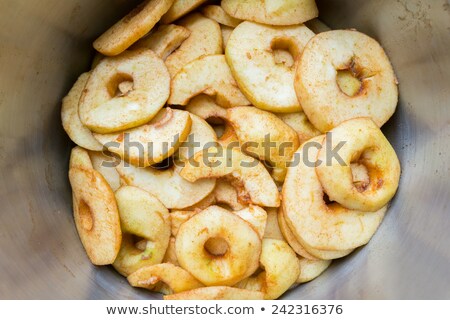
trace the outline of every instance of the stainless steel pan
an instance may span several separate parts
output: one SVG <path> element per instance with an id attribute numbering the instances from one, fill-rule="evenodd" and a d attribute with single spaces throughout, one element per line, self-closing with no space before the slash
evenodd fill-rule
<path id="1" fill-rule="evenodd" d="M 60 124 L 60 101 L 79 74 L 89 67 L 91 41 L 138 2 L 127 0 L 0 0 L 0 276 L 0 298 L 82 299 L 155 298 L 159 296 L 133 289 L 112 268 L 91 266 L 84 253 L 73 225 L 70 190 L 67 178 L 68 157 L 71 145 Z M 450 168 L 450 4 L 448 0 L 319 0 L 323 20 L 335 28 L 356 28 L 378 39 L 390 55 L 400 81 L 401 99 L 396 115 L 384 129 L 399 155 L 403 168 L 400 189 L 381 228 L 368 246 L 337 262 L 320 278 L 285 295 L 286 299 L 359 298 L 387 299 L 396 298 L 450 298 Z"/>

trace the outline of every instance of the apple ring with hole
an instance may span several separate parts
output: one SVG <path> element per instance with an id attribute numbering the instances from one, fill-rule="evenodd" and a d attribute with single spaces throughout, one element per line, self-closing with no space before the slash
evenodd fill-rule
<path id="1" fill-rule="evenodd" d="M 142 288 L 167 295 L 174 294 L 202 287 L 204 287 L 204 285 L 196 279 L 187 271 L 179 267 L 169 263 L 163 263 L 154 265 L 142 267 L 127 277 L 129 284 L 134 287 Z"/>
<path id="2" fill-rule="evenodd" d="M 96 40 L 93 45 L 96 50 L 107 56 L 116 56 L 123 52 L 133 44 L 148 33 L 158 22 L 161 18 L 170 8 L 174 2 L 174 0 L 146 0 L 109 29 Z"/>
<path id="3" fill-rule="evenodd" d="M 91 262 L 95 265 L 107 265 L 113 263 L 116 258 L 119 251 L 122 239 L 122 235 L 118 210 L 114 194 L 110 187 L 101 174 L 94 170 L 87 151 L 79 147 L 77 147 L 72 150 L 69 173 L 69 178 L 73 194 L 73 211 L 75 223 L 80 239 Z"/>
<path id="4" fill-rule="evenodd" d="M 288 125 L 286 124 L 275 115 L 269 112 L 253 107 L 235 107 L 227 110 L 227 118 L 233 127 L 238 138 L 245 152 L 252 156 L 264 161 L 273 167 L 272 176 L 277 182 L 282 182 L 285 176 L 287 167 L 293 155 L 300 145 L 297 133 Z"/>
<path id="5" fill-rule="evenodd" d="M 162 262 L 169 244 L 170 234 L 170 229 L 169 212 L 158 199 L 142 189 L 130 186 L 125 186 L 117 190 L 115 194 L 119 211 L 123 236 L 121 248 L 116 259 L 112 266 L 122 275 L 127 276 L 141 268 L 146 266 L 158 264 Z"/>
<path id="6" fill-rule="evenodd" d="M 107 149 L 111 152 L 118 155 L 122 159 L 135 166 L 140 167 L 147 167 L 159 163 L 173 155 L 183 143 L 187 140 L 192 127 L 192 121 L 189 113 L 185 111 L 168 108 L 163 108 L 149 123 L 139 127 L 118 133 L 106 134 L 94 134 L 95 138 Z"/>
<path id="7" fill-rule="evenodd" d="M 92 133 L 81 121 L 78 114 L 79 102 L 80 98 L 89 78 L 90 73 L 83 73 L 78 79 L 66 97 L 63 99 L 61 113 L 62 124 L 70 139 L 78 145 L 86 149 L 96 151 L 101 151 L 103 148 L 101 144 L 95 139 Z"/>
<path id="8" fill-rule="evenodd" d="M 188 29 L 191 33 L 189 37 L 182 43 L 180 47 L 167 57 L 165 62 L 171 77 L 173 78 L 185 65 L 198 58 L 204 55 L 208 55 L 223 54 L 223 48 L 221 30 L 219 24 L 213 20 L 209 19 L 198 13 L 193 13 L 180 21 L 176 24 Z"/>
<path id="9" fill-rule="evenodd" d="M 390 62 L 385 52 L 378 42 L 368 36 L 353 30 L 336 30 L 318 34 L 307 44 L 297 66 L 294 84 L 298 98 L 307 116 L 314 126 L 323 132 L 327 132 L 347 120 L 359 117 L 370 117 L 379 128 L 388 121 L 395 111 L 398 100 L 398 89 L 397 80 Z"/>
<path id="10" fill-rule="evenodd" d="M 258 290 L 264 293 L 264 299 L 269 300 L 273 300 L 278 298 L 288 290 L 295 284 L 300 274 L 300 266 L 299 261 L 295 253 L 285 241 L 272 239 L 264 239 L 262 242 L 262 249 L 260 261 L 263 271 L 255 276 L 245 279 L 236 285 L 239 288 L 250 290 Z"/>
<path id="11" fill-rule="evenodd" d="M 310 39 L 314 37 L 314 33 L 303 25 L 286 27 L 274 27 L 246 21 L 235 28 L 228 41 L 226 49 L 226 57 L 233 75 L 241 90 L 254 106 L 264 110 L 281 113 L 300 112 L 302 108 L 297 98 L 293 83 L 294 83 L 295 70 L 294 66 L 276 62 L 275 55 L 276 50 L 284 50 L 289 52 L 294 60 L 299 56 Z"/>
<path id="12" fill-rule="evenodd" d="M 316 171 L 316 162 L 320 149 L 325 149 L 324 136 L 319 136 L 303 144 L 296 154 L 298 165 L 289 167 L 282 192 L 284 217 L 295 238 L 305 247 L 321 250 L 336 251 L 343 251 L 357 248 L 369 242 L 383 220 L 387 206 L 375 212 L 366 212 L 347 209 L 336 203 L 327 204 L 324 198 L 324 191 Z"/>
<path id="13" fill-rule="evenodd" d="M 188 104 L 191 99 L 201 93 L 214 97 L 216 103 L 225 108 L 230 108 L 236 106 L 243 106 L 251 104 L 240 90 L 231 72 L 224 55 L 209 55 L 198 58 L 186 65 L 176 74 L 171 83 L 171 93 L 168 102 L 171 105 L 180 105 L 184 106 Z"/>
<path id="14" fill-rule="evenodd" d="M 299 139 L 299 143 L 302 144 L 307 141 L 313 138 L 322 134 L 320 131 L 313 126 L 306 116 L 304 112 L 298 112 L 294 113 L 279 113 L 275 115 L 297 132 Z"/>
<path id="15" fill-rule="evenodd" d="M 401 167 L 395 151 L 378 126 L 370 118 L 357 118 L 344 122 L 329 133 L 324 141 L 325 145 L 329 144 L 329 148 L 323 148 L 319 151 L 318 159 L 322 163 L 316 167 L 316 171 L 323 188 L 331 200 L 336 202 L 349 209 L 374 212 L 386 206 L 396 193 L 399 183 Z M 363 165 L 368 169 L 369 183 L 363 188 L 354 184 L 351 163 L 356 162 Z M 342 144 L 342 148 L 338 152 L 339 157 L 332 157 L 331 152 Z"/>
<path id="16" fill-rule="evenodd" d="M 164 296 L 164 300 L 263 300 L 264 296 L 261 292 L 242 289 L 224 286 L 215 286 L 211 287 L 205 287 L 183 292 L 178 294 L 168 295 Z"/>
<path id="17" fill-rule="evenodd" d="M 110 133 L 124 130 L 142 125 L 148 122 L 159 112 L 166 102 L 170 93 L 170 77 L 164 62 L 154 53 L 150 50 L 125 51 L 121 56 L 104 58 L 97 67 L 93 70 L 80 99 L 79 114 L 82 123 L 91 130 L 97 133 Z"/>
<path id="18" fill-rule="evenodd" d="M 167 209 L 183 209 L 197 204 L 211 194 L 215 187 L 216 179 L 203 179 L 194 183 L 188 181 L 181 177 L 180 173 L 181 168 L 175 166 L 164 170 L 160 170 L 152 167 L 142 168 L 138 168 L 122 161 L 116 168 L 120 175 L 122 180 L 128 185 L 135 186 L 148 192 L 158 198 L 164 205 Z"/>
<path id="19" fill-rule="evenodd" d="M 182 161 L 187 160 L 192 157 L 197 153 L 209 147 L 216 145 L 218 141 L 216 134 L 214 130 L 206 121 L 199 117 L 193 114 L 189 113 L 192 123 L 191 127 L 190 132 L 187 139 L 180 146 L 177 153 L 178 158 Z"/>
<path id="20" fill-rule="evenodd" d="M 284 237 L 288 243 L 298 255 L 312 261 L 321 260 L 329 260 L 341 258 L 346 256 L 350 254 L 354 249 L 344 250 L 321 250 L 312 248 L 301 243 L 298 240 L 287 223 L 286 222 L 284 214 L 282 207 L 280 207 L 278 214 L 278 222 L 281 230 Z"/>
<path id="21" fill-rule="evenodd" d="M 170 54 L 180 47 L 183 42 L 190 36 L 191 32 L 186 28 L 178 25 L 171 24 L 169 25 L 160 25 L 156 31 L 145 37 L 141 39 L 132 46 L 129 50 L 144 49 L 149 49 L 158 55 L 161 59 L 165 61 Z"/>
<path id="22" fill-rule="evenodd" d="M 255 272 L 259 265 L 259 258 L 261 251 L 261 241 L 256 231 L 245 221 L 236 215 L 218 206 L 212 206 L 195 215 L 190 219 L 181 225 L 176 240 L 176 252 L 178 260 L 181 266 L 192 274 L 196 278 L 207 286 L 222 285 L 233 285 Z M 227 251 L 222 255 L 213 255 L 206 250 L 205 246 L 210 239 L 219 239 L 224 240 L 227 244 Z"/>
<path id="23" fill-rule="evenodd" d="M 266 207 L 280 207 L 280 195 L 277 187 L 264 165 L 256 159 L 244 154 L 237 148 L 231 149 L 219 146 L 210 148 L 198 153 L 186 163 L 180 174 L 185 179 L 190 182 L 194 182 L 206 178 L 217 178 L 228 177 L 234 186 L 239 188 L 242 194 L 240 196 L 244 199 L 244 192 L 249 203 Z"/>
<path id="24" fill-rule="evenodd" d="M 252 21 L 270 25 L 278 25 L 282 26 L 287 25 L 296 25 L 312 19 L 318 17 L 319 12 L 314 0 L 254 0 L 250 1 L 234 0 L 222 0 L 221 5 L 224 10 L 230 15 L 238 19 Z"/>
<path id="25" fill-rule="evenodd" d="M 300 274 L 296 282 L 298 284 L 305 283 L 313 280 L 321 275 L 331 264 L 332 260 L 316 260 L 314 261 L 303 258 L 299 258 Z"/>
<path id="26" fill-rule="evenodd" d="M 173 4 L 169 10 L 161 19 L 161 23 L 167 24 L 172 22 L 180 18 L 185 15 L 194 10 L 199 6 L 207 0 L 175 0 Z"/>
<path id="27" fill-rule="evenodd" d="M 204 7 L 203 7 L 201 11 L 203 15 L 217 22 L 222 25 L 233 28 L 239 25 L 242 21 L 241 19 L 237 19 L 231 16 L 225 12 L 221 6 L 215 5 L 208 5 Z"/>

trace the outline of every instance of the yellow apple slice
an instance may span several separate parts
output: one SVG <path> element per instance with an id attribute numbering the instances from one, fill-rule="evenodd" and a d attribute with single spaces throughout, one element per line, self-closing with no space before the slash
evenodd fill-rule
<path id="1" fill-rule="evenodd" d="M 109 29 L 96 40 L 93 45 L 96 50 L 107 56 L 114 56 L 119 54 L 128 49 L 131 45 L 144 36 L 151 30 L 166 12 L 167 12 L 174 2 L 174 0 L 150 0 L 144 2 L 133 10 L 126 16 Z"/>
<path id="2" fill-rule="evenodd" d="M 171 54 L 165 61 L 171 77 L 173 77 L 188 63 L 204 55 L 222 54 L 222 37 L 220 27 L 218 23 L 205 17 L 198 13 L 194 13 L 181 20 L 178 24 L 188 29 L 191 33 L 188 39 L 185 40 L 178 49 Z"/>
<path id="3" fill-rule="evenodd" d="M 148 122 L 157 114 L 167 101 L 170 89 L 170 78 L 164 62 L 154 53 L 150 50 L 125 51 L 121 56 L 105 58 L 92 72 L 80 99 L 79 111 L 80 121 L 91 130 L 98 133 L 111 133 L 139 126 Z"/>
<path id="4" fill-rule="evenodd" d="M 313 32 L 303 25 L 287 27 L 273 27 L 246 21 L 235 28 L 228 41 L 226 49 L 226 57 L 232 72 L 241 90 L 255 107 L 269 111 L 285 113 L 302 111 L 294 89 L 295 67 L 282 63 L 276 63 L 274 52 L 279 49 L 289 50 L 294 60 L 299 57 L 307 43 L 314 36 Z"/>
<path id="5" fill-rule="evenodd" d="M 120 176 L 115 168 L 118 163 L 119 159 L 112 157 L 106 155 L 101 152 L 94 152 L 90 151 L 89 154 L 92 164 L 93 168 L 101 174 L 109 184 L 111 188 L 114 192 L 121 187 L 121 183 Z"/>
<path id="6" fill-rule="evenodd" d="M 175 167 L 165 170 L 158 170 L 151 167 L 145 168 L 138 168 L 124 162 L 122 162 L 116 169 L 127 184 L 138 187 L 150 193 L 155 196 L 169 209 L 180 209 L 189 207 L 199 202 L 208 196 L 213 190 L 215 186 L 215 179 L 205 179 L 192 183 L 182 178 L 179 173 L 180 168 Z"/>
<path id="7" fill-rule="evenodd" d="M 263 208 L 256 206 L 250 205 L 250 206 L 241 210 L 233 212 L 238 216 L 250 224 L 250 225 L 258 234 L 261 239 L 263 238 L 267 221 L 267 212 Z"/>
<path id="8" fill-rule="evenodd" d="M 172 80 L 171 85 L 171 92 L 168 103 L 172 105 L 187 105 L 192 98 L 201 93 L 214 97 L 217 104 L 223 107 L 228 108 L 235 106 L 246 105 L 251 104 L 245 97 L 239 89 L 232 75 L 224 55 L 210 55 L 201 57 L 184 66 L 176 75 Z"/>
<path id="9" fill-rule="evenodd" d="M 289 126 L 272 113 L 258 109 L 254 107 L 235 107 L 227 110 L 227 118 L 232 125 L 245 152 L 262 160 L 274 166 L 272 175 L 276 181 L 283 181 L 286 173 L 286 169 L 293 155 L 300 145 L 297 133 Z"/>
<path id="10" fill-rule="evenodd" d="M 119 133 L 109 134 L 95 134 L 95 138 L 106 148 L 111 152 L 116 154 L 129 163 L 139 167 L 146 167 L 158 163 L 171 156 L 188 137 L 191 127 L 192 122 L 188 112 L 166 108 L 161 111 L 152 121 L 145 125 Z"/>
<path id="11" fill-rule="evenodd" d="M 286 241 L 280 229 L 278 222 L 278 213 L 277 209 L 273 208 L 269 208 L 265 211 L 267 211 L 267 221 L 264 236 L 264 238 L 268 239 L 272 239 Z"/>
<path id="12" fill-rule="evenodd" d="M 203 7 L 201 11 L 206 17 L 216 21 L 217 22 L 222 25 L 234 28 L 242 22 L 242 20 L 234 18 L 228 14 L 223 10 L 221 6 L 215 5 L 208 5 L 204 7 Z"/>
<path id="13" fill-rule="evenodd" d="M 193 211 L 185 211 L 183 210 L 179 211 L 175 210 L 170 212 L 171 229 L 172 237 L 176 237 L 178 233 L 178 231 L 182 224 L 189 220 L 191 218 L 196 214 L 199 212 Z"/>
<path id="14" fill-rule="evenodd" d="M 66 97 L 63 99 L 61 113 L 62 124 L 66 132 L 73 142 L 82 147 L 89 150 L 98 151 L 102 151 L 102 146 L 93 136 L 92 132 L 87 127 L 83 125 L 79 117 L 78 112 L 79 102 L 80 98 L 89 78 L 90 73 L 83 73 L 78 79 Z"/>
<path id="15" fill-rule="evenodd" d="M 127 276 L 141 268 L 147 266 L 161 263 L 164 257 L 169 243 L 170 233 L 170 221 L 164 219 L 164 216 L 168 216 L 168 211 L 158 199 L 142 189 L 130 186 L 125 186 L 117 190 L 115 194 L 120 216 L 123 238 L 121 248 L 116 259 L 112 266 L 122 275 Z M 137 237 L 139 241 L 134 240 Z"/>
<path id="16" fill-rule="evenodd" d="M 170 8 L 168 12 L 161 18 L 161 23 L 167 24 L 172 22 L 180 18 L 190 12 L 194 10 L 199 6 L 207 0 L 175 0 L 173 4 Z"/>
<path id="17" fill-rule="evenodd" d="M 330 260 L 310 260 L 303 258 L 299 258 L 300 270 L 300 274 L 296 282 L 298 284 L 305 283 L 313 280 L 321 275 L 330 265 L 332 261 Z"/>
<path id="18" fill-rule="evenodd" d="M 225 149 L 222 147 L 213 147 L 197 154 L 187 162 L 185 166 L 180 173 L 182 177 L 191 182 L 206 178 L 219 178 L 227 176 L 236 180 L 240 183 L 248 194 L 250 203 L 267 207 L 277 207 L 281 204 L 278 189 L 264 165 L 257 160 L 244 154 L 239 149 Z"/>
<path id="19" fill-rule="evenodd" d="M 188 105 L 186 106 L 185 110 L 193 114 L 198 116 L 203 119 L 215 124 L 219 124 L 223 122 L 223 120 L 227 118 L 227 113 L 226 109 L 216 104 L 212 98 L 203 94 L 201 94 L 194 97 L 190 100 Z"/>
<path id="20" fill-rule="evenodd" d="M 202 287 L 204 285 L 194 278 L 190 273 L 179 267 L 169 263 L 164 263 L 143 267 L 132 274 L 127 277 L 127 279 L 131 286 L 135 287 L 144 288 L 153 291 L 160 292 L 166 294 L 174 294 Z"/>
<path id="21" fill-rule="evenodd" d="M 217 286 L 213 287 L 208 287 L 200 288 L 176 294 L 164 296 L 164 300 L 262 300 L 264 297 L 263 293 L 260 292 L 236 288 L 223 286 Z"/>
<path id="22" fill-rule="evenodd" d="M 229 27 L 225 26 L 221 26 L 222 37 L 223 45 L 223 49 L 225 53 L 226 49 L 227 44 L 232 32 L 233 32 L 234 28 Z"/>
<path id="23" fill-rule="evenodd" d="M 161 59 L 166 60 L 169 55 L 174 51 L 190 36 L 191 32 L 186 28 L 181 26 L 171 24 L 169 25 L 160 25 L 156 31 L 136 42 L 131 48 L 131 50 L 140 49 L 149 49 L 156 53 Z"/>
<path id="24" fill-rule="evenodd" d="M 167 249 L 166 253 L 163 260 L 164 263 L 170 263 L 174 265 L 179 266 L 178 260 L 176 255 L 175 244 L 175 237 L 171 237 L 169 241 L 169 245 Z"/>
<path id="25" fill-rule="evenodd" d="M 299 24 L 317 17 L 318 15 L 318 9 L 314 0 L 253 0 L 249 1 L 235 0 L 222 0 L 221 5 L 224 10 L 230 15 L 237 19 L 246 20 L 257 22 L 270 25 L 294 25 Z"/>
<path id="26" fill-rule="evenodd" d="M 218 179 L 214 190 L 212 194 L 214 195 L 215 199 L 215 203 L 229 206 L 232 210 L 237 211 L 244 209 L 245 199 L 239 199 L 239 193 L 236 189 L 230 182 L 225 179 Z"/>

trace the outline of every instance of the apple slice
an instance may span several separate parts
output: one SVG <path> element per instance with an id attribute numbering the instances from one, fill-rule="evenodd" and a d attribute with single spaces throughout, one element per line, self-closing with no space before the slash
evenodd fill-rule
<path id="1" fill-rule="evenodd" d="M 250 203 L 267 207 L 278 207 L 280 204 L 280 196 L 276 185 L 264 165 L 257 160 L 244 154 L 239 150 L 220 147 L 213 147 L 198 153 L 186 163 L 180 174 L 187 181 L 194 182 L 200 179 L 209 178 L 219 178 L 227 176 L 235 180 L 235 186 L 242 186 L 248 195 L 248 199 Z"/>
<path id="2" fill-rule="evenodd" d="M 120 179 L 120 176 L 115 168 L 115 167 L 119 160 L 118 158 L 110 157 L 106 155 L 101 152 L 94 152 L 90 151 L 89 156 L 91 160 L 93 168 L 101 174 L 109 184 L 111 188 L 114 192 L 121 187 L 122 183 Z"/>
<path id="3" fill-rule="evenodd" d="M 234 28 L 242 22 L 242 20 L 234 18 L 225 12 L 221 6 L 215 5 L 208 5 L 204 7 L 203 7 L 201 11 L 206 17 L 211 19 L 217 22 L 222 25 Z"/>
<path id="4" fill-rule="evenodd" d="M 186 211 L 182 210 L 180 211 L 174 210 L 170 212 L 171 230 L 172 236 L 175 237 L 177 236 L 180 226 L 191 218 L 196 214 L 199 212 L 193 211 Z"/>
<path id="5" fill-rule="evenodd" d="M 267 221 L 267 212 L 263 208 L 256 206 L 250 205 L 250 206 L 239 211 L 235 211 L 234 214 L 235 214 L 250 224 L 251 227 L 257 232 L 261 239 L 263 238 Z"/>
<path id="6" fill-rule="evenodd" d="M 218 54 L 222 54 L 222 37 L 220 27 L 218 23 L 205 17 L 198 13 L 193 13 L 183 19 L 177 24 L 186 28 L 191 32 L 189 38 L 184 41 L 179 48 L 170 55 L 165 61 L 171 77 L 173 77 L 188 63 L 204 55 Z"/>
<path id="7" fill-rule="evenodd" d="M 169 241 L 169 245 L 167 249 L 166 253 L 163 260 L 164 263 L 170 263 L 174 265 L 179 266 L 178 260 L 176 255 L 175 242 L 175 237 L 171 237 Z"/>
<path id="8" fill-rule="evenodd" d="M 117 190 L 115 194 L 120 216 L 123 239 L 121 247 L 113 266 L 120 274 L 127 276 L 141 268 L 147 266 L 161 263 L 165 255 L 166 250 L 168 246 L 170 237 L 170 229 L 169 212 L 158 199 L 142 189 L 130 186 L 125 186 Z M 135 243 L 136 236 L 141 240 Z"/>
<path id="9" fill-rule="evenodd" d="M 261 110 L 254 107 L 236 107 L 227 110 L 227 118 L 232 125 L 245 152 L 262 160 L 274 166 L 272 175 L 276 181 L 283 181 L 286 173 L 286 169 L 293 155 L 300 145 L 297 133 L 289 126 L 272 113 Z"/>
<path id="10" fill-rule="evenodd" d="M 148 122 L 158 113 L 165 104 L 169 96 L 170 90 L 170 76 L 162 59 L 150 50 L 141 50 L 123 52 L 120 56 L 104 58 L 92 72 L 80 99 L 79 114 L 81 122 L 91 130 L 97 133 L 110 133 L 133 128 Z"/>
<path id="11" fill-rule="evenodd" d="M 268 111 L 285 113 L 302 111 L 294 89 L 295 67 L 282 63 L 276 63 L 274 53 L 279 49 L 289 50 L 294 60 L 299 57 L 307 43 L 314 36 L 313 32 L 303 25 L 287 27 L 273 27 L 246 21 L 235 28 L 228 41 L 226 49 L 226 57 L 232 72 L 241 90 L 254 106 Z"/>
<path id="12" fill-rule="evenodd" d="M 194 97 L 190 100 L 188 105 L 186 106 L 185 110 L 193 114 L 198 116 L 203 119 L 208 121 L 213 124 L 219 124 L 223 122 L 227 117 L 227 113 L 226 109 L 216 104 L 212 98 L 207 95 L 201 94 Z"/>
<path id="13" fill-rule="evenodd" d="M 110 187 L 101 174 L 92 169 L 75 166 L 71 160 L 71 166 L 69 170 L 69 178 L 73 193 L 73 211 L 75 223 L 81 241 L 89 258 L 94 265 L 107 265 L 113 263 L 119 251 L 122 239 L 118 210 L 114 195 Z"/>
<path id="14" fill-rule="evenodd" d="M 300 274 L 296 282 L 298 284 L 305 283 L 313 280 L 321 275 L 331 264 L 332 260 L 310 260 L 303 258 L 299 258 L 300 270 Z"/>
<path id="15" fill-rule="evenodd" d="M 317 34 L 319 33 L 326 32 L 331 30 L 332 29 L 323 22 L 317 18 L 305 22 L 305 25 L 315 33 Z"/>
<path id="16" fill-rule="evenodd" d="M 194 278 L 190 273 L 179 267 L 169 263 L 164 263 L 145 267 L 144 267 L 129 275 L 127 279 L 131 286 L 135 287 L 144 288 L 153 291 L 160 292 L 166 294 L 172 294 L 203 287 L 203 284 Z"/>
<path id="17" fill-rule="evenodd" d="M 176 294 L 164 296 L 164 300 L 262 300 L 264 297 L 263 293 L 260 292 L 236 288 L 223 286 L 217 286 L 213 287 L 208 287 L 200 288 Z"/>
<path id="18" fill-rule="evenodd" d="M 278 222 L 278 212 L 276 208 L 268 208 L 267 211 L 267 221 L 264 236 L 264 238 L 268 239 L 272 239 L 286 241 L 280 229 Z"/>
<path id="19" fill-rule="evenodd" d="M 96 40 L 93 45 L 96 50 L 107 56 L 115 56 L 121 53 L 130 47 L 134 43 L 147 34 L 170 8 L 174 2 L 174 0 L 149 0 L 144 2 L 133 10 L 109 29 Z"/>
<path id="20" fill-rule="evenodd" d="M 221 5 L 224 10 L 233 17 L 239 19 L 252 21 L 270 25 L 294 25 L 299 24 L 317 17 L 318 15 L 318 9 L 314 0 L 254 0 L 250 1 L 234 0 L 222 0 Z"/>
<path id="21" fill-rule="evenodd" d="M 228 181 L 225 179 L 218 179 L 214 190 L 212 194 L 214 195 L 216 204 L 223 204 L 229 206 L 232 210 L 236 211 L 243 210 L 244 208 L 245 199 L 240 199 L 238 190 Z"/>
<path id="22" fill-rule="evenodd" d="M 66 132 L 73 142 L 82 147 L 89 150 L 98 151 L 102 151 L 102 146 L 94 137 L 91 131 L 87 127 L 83 125 L 79 117 L 78 112 L 79 102 L 80 98 L 89 78 L 90 73 L 83 73 L 78 79 L 66 97 L 63 99 L 61 113 L 62 124 Z"/>
<path id="23" fill-rule="evenodd" d="M 126 161 L 138 167 L 146 167 L 158 163 L 171 156 L 188 137 L 191 127 L 192 122 L 188 112 L 167 108 L 162 110 L 152 121 L 147 124 L 137 128 L 118 133 L 110 134 L 95 134 L 95 138 L 107 148 L 111 152 L 116 154 Z"/>
<path id="24" fill-rule="evenodd" d="M 173 4 L 170 8 L 168 12 L 161 18 L 161 23 L 162 23 L 166 24 L 171 23 L 176 20 L 190 12 L 194 10 L 199 6 L 207 0 L 175 0 Z"/>
<path id="25" fill-rule="evenodd" d="M 160 25 L 157 30 L 144 38 L 135 43 L 130 49 L 132 50 L 139 49 L 149 49 L 156 53 L 161 59 L 166 60 L 169 55 L 174 51 L 189 37 L 191 33 L 188 29 L 184 27 L 171 24 L 172 25 Z"/>
<path id="26" fill-rule="evenodd" d="M 182 178 L 179 173 L 180 168 L 175 167 L 165 170 L 158 170 L 151 167 L 145 168 L 138 168 L 124 162 L 120 162 L 122 163 L 116 168 L 124 181 L 129 185 L 138 187 L 150 193 L 155 196 L 169 209 L 180 209 L 189 207 L 199 202 L 208 196 L 213 190 L 215 186 L 215 179 L 203 179 L 195 183 L 192 183 Z"/>
<path id="27" fill-rule="evenodd" d="M 234 30 L 234 28 L 229 27 L 225 26 L 221 26 L 222 38 L 223 44 L 223 48 L 224 52 L 226 51 L 226 47 L 229 39 L 231 35 Z"/>
<path id="28" fill-rule="evenodd" d="M 238 88 L 229 68 L 224 55 L 211 55 L 201 57 L 184 66 L 176 75 L 172 80 L 171 85 L 171 94 L 169 98 L 168 103 L 172 105 L 187 105 L 192 98 L 201 93 L 214 97 L 217 104 L 223 107 L 228 108 L 241 105 L 249 105 L 250 103 Z"/>

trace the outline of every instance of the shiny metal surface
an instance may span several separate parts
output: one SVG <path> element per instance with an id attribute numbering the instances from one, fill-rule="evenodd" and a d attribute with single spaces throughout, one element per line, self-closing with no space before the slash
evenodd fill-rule
<path id="1" fill-rule="evenodd" d="M 67 169 L 70 144 L 60 125 L 60 101 L 80 73 L 88 69 L 91 40 L 137 2 L 124 0 L 18 0 L 12 1 L 0 0 L 0 178 L 0 298 L 109 299 L 155 298 L 159 296 L 130 288 L 125 280 L 108 267 L 97 268 L 90 265 L 79 241 L 72 221 Z M 285 295 L 286 299 L 334 298 L 338 299 L 367 298 L 375 299 L 450 298 L 450 150 L 450 2 L 445 0 L 320 0 L 322 19 L 335 28 L 356 28 L 378 39 L 390 55 L 400 81 L 401 99 L 397 113 L 384 129 L 399 155 L 403 169 L 400 189 L 381 228 L 368 246 L 337 262 L 320 278 Z"/>

